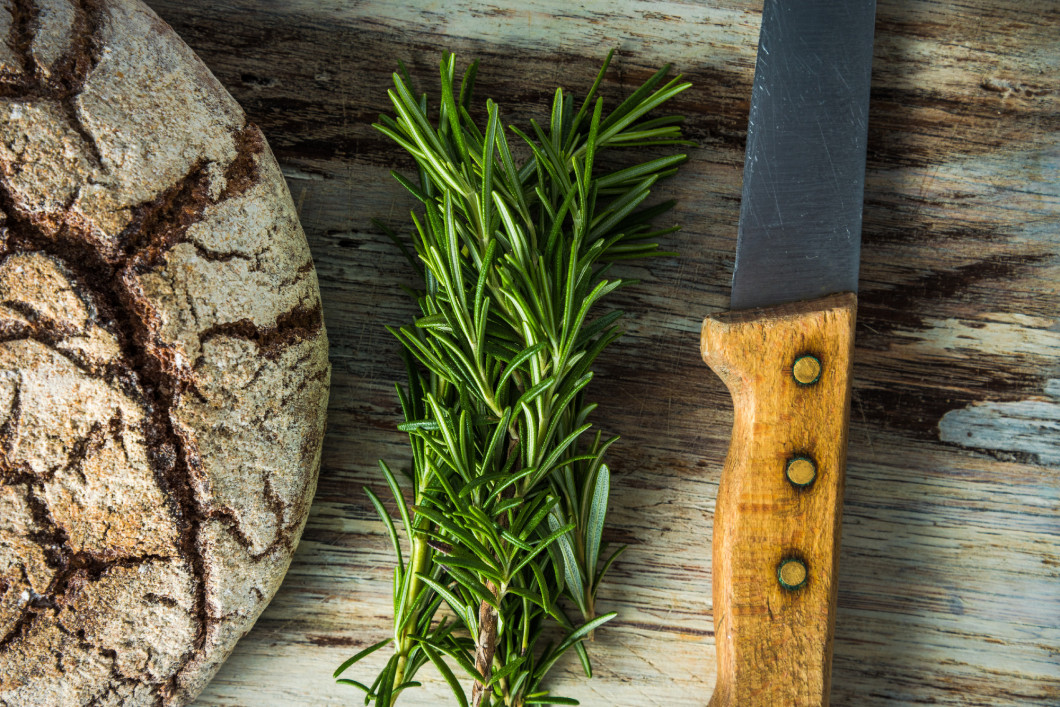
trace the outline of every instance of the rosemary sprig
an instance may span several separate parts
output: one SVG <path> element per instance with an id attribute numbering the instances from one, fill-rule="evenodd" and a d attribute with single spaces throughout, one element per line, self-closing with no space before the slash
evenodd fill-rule
<path id="1" fill-rule="evenodd" d="M 597 92 L 612 54 L 577 111 L 572 97 L 557 89 L 548 126 L 531 121 L 529 134 L 509 128 L 528 148 L 529 158 L 517 166 L 496 104 L 487 100 L 485 129 L 476 125 L 469 112 L 476 65 L 466 70 L 457 92 L 455 56 L 441 61 L 441 98 L 436 124 L 429 121 L 427 96 L 415 97 L 403 68 L 389 94 L 397 116 L 383 116 L 375 127 L 411 154 L 419 167 L 419 182 L 393 174 L 423 205 L 413 216 L 412 250 L 394 238 L 424 281 L 424 291 L 414 292 L 421 314 L 413 323 L 391 331 L 403 345 L 409 386 L 397 388 L 411 447 L 411 509 L 394 472 L 383 461 L 379 464 L 400 516 L 393 520 L 376 494 L 365 489 L 386 527 L 397 559 L 393 585 L 394 635 L 343 662 L 335 677 L 367 655 L 393 642 L 394 654 L 371 685 L 339 679 L 364 691 L 366 704 L 393 705 L 426 663 L 433 663 L 451 687 L 458 705 L 470 703 L 446 657 L 473 682 L 470 705 L 578 704 L 543 690 L 543 679 L 560 657 L 573 648 L 590 678 L 592 670 L 583 640 L 616 614 L 596 615 L 595 599 L 601 580 L 622 549 L 610 553 L 602 539 L 611 476 L 602 456 L 615 439 L 606 439 L 587 420 L 596 406 L 584 399 L 594 360 L 618 335 L 618 311 L 594 317 L 594 305 L 627 281 L 606 278 L 613 261 L 661 254 L 654 239 L 677 228 L 652 229 L 649 222 L 673 205 L 642 206 L 655 182 L 674 173 L 685 155 L 661 157 L 603 174 L 596 159 L 603 148 L 682 144 L 678 117 L 646 118 L 648 112 L 690 87 L 663 68 L 606 117 Z M 412 555 L 404 557 L 398 529 L 407 539 Z"/>

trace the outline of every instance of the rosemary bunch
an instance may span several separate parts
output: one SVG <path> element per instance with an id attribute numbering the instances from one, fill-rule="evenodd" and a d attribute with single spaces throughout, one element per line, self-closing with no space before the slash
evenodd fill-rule
<path id="1" fill-rule="evenodd" d="M 397 113 L 374 126 L 411 154 L 419 167 L 419 182 L 393 174 L 423 205 L 413 216 L 412 250 L 394 238 L 424 281 L 424 291 L 414 292 L 421 314 L 413 323 L 391 331 L 403 345 L 409 386 L 397 388 L 412 451 L 410 508 L 394 471 L 379 462 L 400 516 L 393 520 L 377 495 L 365 489 L 390 534 L 397 561 L 393 581 L 394 635 L 348 659 L 335 673 L 336 677 L 365 656 L 393 642 L 394 653 L 371 685 L 340 679 L 365 691 L 365 704 L 393 705 L 427 661 L 436 665 L 462 706 L 470 702 L 445 656 L 473 681 L 470 701 L 474 706 L 578 703 L 548 694 L 541 684 L 556 661 L 573 647 L 589 677 L 592 670 L 583 639 L 616 614 L 596 615 L 595 598 L 600 581 L 620 551 L 609 553 L 602 539 L 610 477 L 602 456 L 615 438 L 605 440 L 587 420 L 596 406 L 584 399 L 594 360 L 618 335 L 618 311 L 594 317 L 593 306 L 625 281 L 606 277 L 613 261 L 660 254 L 654 239 L 676 229 L 653 230 L 649 223 L 673 205 L 642 206 L 656 180 L 673 174 L 685 155 L 661 157 L 613 171 L 602 172 L 595 163 L 602 148 L 681 144 L 678 116 L 650 118 L 646 114 L 690 86 L 659 71 L 607 116 L 596 94 L 611 55 L 577 111 L 572 97 L 557 89 L 548 126 L 531 121 L 529 134 L 508 128 L 526 147 L 528 158 L 517 166 L 496 104 L 487 100 L 484 130 L 468 114 L 476 66 L 469 67 L 457 89 L 455 57 L 448 55 L 441 61 L 441 98 L 436 124 L 429 121 L 427 98 L 413 96 L 407 77 L 396 73 L 390 97 Z M 404 557 L 398 526 L 412 555 Z"/>

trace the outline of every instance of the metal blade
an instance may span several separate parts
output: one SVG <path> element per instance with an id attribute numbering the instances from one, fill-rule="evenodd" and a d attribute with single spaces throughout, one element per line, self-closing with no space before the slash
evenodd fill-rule
<path id="1" fill-rule="evenodd" d="M 875 0 L 765 0 L 750 111 L 740 221 L 731 303 L 735 310 L 815 298 L 832 292 L 857 291 Z"/>

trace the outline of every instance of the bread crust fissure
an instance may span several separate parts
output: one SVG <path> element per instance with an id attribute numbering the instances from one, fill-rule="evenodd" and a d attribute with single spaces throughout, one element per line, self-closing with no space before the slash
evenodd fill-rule
<path id="1" fill-rule="evenodd" d="M 166 251 L 185 239 L 189 228 L 200 221 L 207 206 L 247 191 L 257 180 L 254 158 L 265 144 L 256 126 L 249 124 L 233 137 L 241 151 L 225 171 L 226 187 L 217 200 L 210 199 L 207 166 L 198 162 L 182 181 L 133 211 L 133 219 L 121 238 L 122 251 L 113 253 L 76 222 L 62 224 L 57 235 L 51 238 L 34 223 L 33 215 L 22 213 L 15 204 L 4 179 L 0 178 L 0 212 L 5 218 L 6 237 L 0 249 L 0 260 L 16 254 L 43 253 L 60 262 L 81 294 L 96 308 L 100 321 L 117 339 L 123 355 L 105 371 L 92 370 L 131 396 L 142 396 L 149 412 L 142 427 L 155 476 L 181 531 L 178 554 L 190 563 L 195 581 L 194 615 L 198 627 L 194 642 L 169 680 L 153 686 L 164 699 L 171 699 L 179 692 L 181 672 L 202 648 L 208 629 L 219 620 L 207 613 L 205 589 L 208 579 L 199 544 L 200 530 L 207 519 L 223 522 L 252 559 L 264 557 L 280 546 L 292 552 L 299 522 L 284 522 L 286 506 L 266 476 L 264 483 L 265 499 L 275 514 L 280 533 L 264 551 L 254 553 L 232 510 L 198 499 L 194 487 L 207 485 L 192 442 L 174 428 L 171 411 L 178 396 L 194 393 L 189 369 L 158 335 L 152 304 L 139 290 L 135 276 L 164 265 Z M 9 467 L 0 455 L 0 474 L 7 483 L 25 483 L 36 521 L 46 530 L 37 537 L 51 552 L 49 559 L 57 572 L 46 596 L 35 597 L 8 634 L 0 639 L 0 650 L 22 634 L 38 615 L 61 608 L 74 585 L 97 579 L 111 566 L 129 566 L 164 558 L 154 555 L 117 559 L 72 552 L 65 534 L 55 522 L 40 492 L 41 477 Z M 214 325 L 199 333 L 202 343 L 221 336 L 252 340 L 262 356 L 274 360 L 294 342 L 311 339 L 323 326 L 319 304 L 313 307 L 299 306 L 278 316 L 274 327 L 261 327 L 246 319 Z M 0 331 L 0 341 L 31 338 L 52 347 L 71 331 L 53 323 L 30 320 L 28 324 Z M 11 415 L 0 429 L 0 451 L 10 441 L 20 402 L 17 393 Z M 71 451 L 70 467 L 78 465 L 99 429 L 95 429 Z M 239 253 L 207 252 L 209 259 L 238 257 Z M 319 380 L 324 371 L 306 380 Z"/>
<path id="2" fill-rule="evenodd" d="M 99 38 L 103 11 L 101 0 L 80 0 L 70 3 L 74 14 L 69 47 L 51 67 L 43 67 L 33 55 L 32 46 L 39 28 L 39 7 L 30 0 L 14 0 L 12 34 L 9 44 L 21 59 L 22 75 L 12 80 L 0 82 L 0 96 L 23 99 L 48 99 L 56 101 L 62 108 L 71 126 L 85 143 L 96 166 L 101 165 L 101 154 L 94 138 L 81 119 L 75 102 L 88 77 L 99 62 L 102 46 Z"/>
<path id="3" fill-rule="evenodd" d="M 186 237 L 189 229 L 201 221 L 208 206 L 233 198 L 247 191 L 260 178 L 254 158 L 262 153 L 265 145 L 264 138 L 255 124 L 248 123 L 232 136 L 237 151 L 236 157 L 224 170 L 225 187 L 216 199 L 210 196 L 211 180 L 208 163 L 202 161 L 196 162 L 182 180 L 153 199 L 134 208 L 130 222 L 119 238 L 124 247 L 123 257 L 129 270 L 137 274 L 141 274 L 160 265 L 167 251 L 179 242 L 189 242 Z M 210 250 L 197 243 L 192 242 L 200 256 L 210 261 L 224 261 L 245 256 L 235 251 L 223 252 Z"/>
<path id="4" fill-rule="evenodd" d="M 190 50 L 138 0 L 0 0 L 0 26 L 9 36 L 0 58 L 0 509 L 0 682 L 0 706 L 67 704 L 183 705 L 195 697 L 276 591 L 305 523 L 319 467 L 330 367 L 314 267 L 285 182 L 264 138 Z"/>
<path id="5" fill-rule="evenodd" d="M 64 229 L 59 238 L 49 238 L 34 227 L 30 217 L 16 210 L 4 180 L 0 179 L 0 210 L 6 217 L 8 236 L 4 257 L 18 253 L 43 253 L 53 257 L 72 273 L 71 279 L 100 312 L 100 320 L 116 337 L 123 355 L 103 375 L 127 394 L 139 392 L 149 413 L 142 427 L 152 469 L 180 530 L 178 554 L 188 562 L 194 578 L 194 614 L 198 628 L 193 644 L 181 662 L 186 665 L 203 645 L 208 617 L 205 607 L 206 570 L 197 541 L 203 518 L 189 482 L 195 473 L 181 436 L 174 429 L 170 413 L 174 397 L 185 391 L 190 379 L 170 363 L 141 313 L 151 305 L 129 286 L 128 268 L 144 265 L 143 251 L 132 250 L 121 257 L 107 256 L 76 235 L 76 230 Z M 27 498 L 32 498 L 36 520 L 52 530 L 50 546 L 62 548 L 58 557 L 49 557 L 58 571 L 48 592 L 54 604 L 60 607 L 65 601 L 70 582 L 82 572 L 98 577 L 107 567 L 129 561 L 102 560 L 74 554 L 38 495 L 40 480 L 33 479 Z M 158 200 L 142 207 L 142 211 L 171 217 L 150 219 L 151 224 L 159 233 L 187 232 L 172 220 L 187 213 L 181 208 L 158 209 Z M 23 631 L 38 613 L 28 604 L 26 615 L 20 618 L 10 635 L 0 642 L 0 649 Z M 195 193 L 196 171 L 173 191 L 180 194 Z M 176 694 L 179 669 L 165 685 L 157 685 L 162 694 Z M 164 239 L 154 235 L 142 239 L 150 249 Z M 172 207 L 174 201 L 168 193 L 160 199 Z M 3 468 L 5 478 L 11 472 Z M 142 557 L 136 563 L 152 558 Z"/>
<path id="6" fill-rule="evenodd" d="M 35 3 L 28 0 L 13 0 L 12 5 L 12 26 L 8 44 L 20 59 L 22 76 L 3 76 L 4 90 L 3 95 L 25 95 L 35 88 L 36 66 L 30 52 L 30 47 L 38 29 L 38 9 Z"/>
<path id="7" fill-rule="evenodd" d="M 260 355 L 271 360 L 276 360 L 285 349 L 289 348 L 292 343 L 312 337 L 322 326 L 322 314 L 320 306 L 308 307 L 300 305 L 277 317 L 276 325 L 272 327 L 261 327 L 246 319 L 211 326 L 200 333 L 200 340 L 203 344 L 218 336 L 244 339 L 255 343 Z"/>

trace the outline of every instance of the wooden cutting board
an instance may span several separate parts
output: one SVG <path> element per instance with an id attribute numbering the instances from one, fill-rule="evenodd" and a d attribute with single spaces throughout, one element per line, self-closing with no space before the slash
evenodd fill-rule
<path id="1" fill-rule="evenodd" d="M 494 97 L 510 123 L 543 116 L 556 85 L 583 95 L 609 46 L 621 49 L 605 90 L 612 104 L 662 62 L 671 62 L 696 85 L 677 102 L 695 146 L 681 175 L 662 189 L 680 201 L 674 219 L 685 227 L 666 244 L 681 256 L 625 266 L 621 274 L 642 280 L 611 300 L 627 312 L 626 335 L 602 358 L 590 393 L 602 403 L 595 422 L 623 438 L 609 453 L 614 477 L 609 537 L 631 546 L 602 591 L 599 606 L 621 614 L 592 645 L 597 675 L 591 682 L 573 682 L 574 664 L 559 672 L 553 686 L 587 705 L 704 705 L 715 681 L 709 557 L 714 500 L 732 418 L 728 393 L 698 358 L 700 319 L 727 306 L 760 3 L 748 0 L 685 2 L 530 0 L 491 3 L 399 0 L 150 0 L 262 127 L 284 168 L 317 262 L 334 367 L 328 434 L 316 503 L 286 584 L 198 702 L 203 705 L 310 705 L 359 703 L 359 695 L 330 679 L 339 661 L 388 634 L 390 561 L 383 529 L 360 487 L 380 484 L 375 460 L 406 460 L 393 385 L 402 375 L 396 344 L 382 327 L 407 321 L 412 312 L 398 284 L 412 282 L 404 261 L 369 219 L 404 227 L 411 204 L 387 172 L 409 165 L 369 124 L 386 108 L 390 73 L 402 59 L 423 89 L 433 88 L 442 49 L 481 60 L 480 98 Z M 1060 269 L 1060 34 L 1060 5 L 1050 0 L 879 0 L 864 216 L 864 241 L 833 682 L 833 704 L 1054 705 L 1060 703 Z M 406 706 L 448 704 L 438 680 L 425 668 L 428 685 L 407 695 Z"/>

